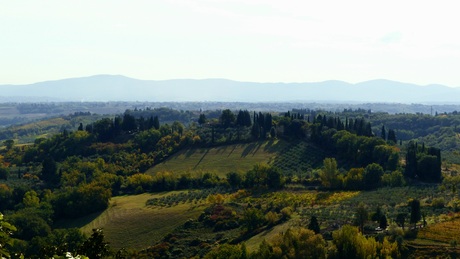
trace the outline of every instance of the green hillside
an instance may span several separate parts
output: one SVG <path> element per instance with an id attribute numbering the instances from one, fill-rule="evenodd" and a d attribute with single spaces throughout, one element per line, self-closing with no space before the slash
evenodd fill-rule
<path id="1" fill-rule="evenodd" d="M 211 148 L 193 148 L 182 150 L 165 161 L 148 170 L 147 173 L 153 174 L 157 172 L 165 171 L 169 171 L 177 173 L 192 172 L 210 172 L 215 173 L 220 176 L 225 176 L 225 174 L 232 171 L 239 172 L 243 172 L 248 170 L 258 163 L 269 163 L 283 150 L 290 146 L 288 142 L 280 140 L 274 140 L 270 141 L 262 141 L 245 144 L 238 144 L 222 146 Z"/>
<path id="2" fill-rule="evenodd" d="M 165 235 L 171 232 L 177 227 L 184 224 L 188 219 L 196 219 L 206 207 L 202 205 L 204 201 L 197 203 L 182 203 L 169 207 L 152 207 L 146 205 L 147 200 L 154 198 L 159 198 L 166 195 L 170 195 L 178 192 L 169 192 L 161 194 L 144 194 L 128 196 L 121 196 L 112 198 L 109 208 L 81 228 L 84 233 L 89 234 L 93 228 L 103 228 L 105 236 L 111 247 L 118 249 L 123 248 L 142 249 L 154 244 L 161 240 Z"/>

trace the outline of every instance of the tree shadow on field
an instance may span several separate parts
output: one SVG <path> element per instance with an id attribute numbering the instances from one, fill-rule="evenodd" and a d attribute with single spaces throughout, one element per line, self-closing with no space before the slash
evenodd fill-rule
<path id="1" fill-rule="evenodd" d="M 209 151 L 209 149 L 206 150 L 206 151 L 195 166 L 194 167 L 193 169 L 196 169 L 208 153 Z"/>
<path id="2" fill-rule="evenodd" d="M 232 150 L 231 150 L 227 156 L 227 157 L 231 157 L 230 156 L 234 151 L 236 149 L 237 145 L 234 145 Z"/>
<path id="3" fill-rule="evenodd" d="M 105 210 L 97 212 L 82 217 L 76 218 L 63 219 L 58 221 L 53 224 L 53 228 L 81 228 L 85 226 L 93 221 L 101 215 Z"/>
<path id="4" fill-rule="evenodd" d="M 241 157 L 245 157 L 252 152 L 253 152 L 254 148 L 255 149 L 257 145 L 256 143 L 252 143 L 248 145 L 243 151 L 241 155 Z"/>
<path id="5" fill-rule="evenodd" d="M 273 139 L 270 139 L 267 143 L 264 148 L 265 151 L 270 152 L 276 152 L 280 151 L 280 147 L 283 147 L 282 142 L 283 141 L 277 141 Z"/>
<path id="6" fill-rule="evenodd" d="M 185 157 L 188 158 L 189 158 L 198 151 L 197 150 L 196 148 L 192 148 L 190 149 L 185 152 Z"/>

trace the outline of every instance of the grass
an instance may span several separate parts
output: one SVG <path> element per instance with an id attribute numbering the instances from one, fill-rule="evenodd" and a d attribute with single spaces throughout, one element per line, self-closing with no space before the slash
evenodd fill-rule
<path id="1" fill-rule="evenodd" d="M 294 228 L 299 226 L 298 217 L 298 216 L 294 214 L 292 219 L 288 221 L 281 224 L 277 225 L 254 236 L 244 242 L 249 253 L 250 252 L 254 252 L 258 250 L 260 245 L 263 241 L 263 240 L 270 241 L 279 234 L 282 233 L 286 232 L 289 228 Z"/>
<path id="2" fill-rule="evenodd" d="M 459 233 L 460 227 L 460 214 L 456 214 L 453 218 L 447 221 L 434 224 L 422 229 L 418 233 L 417 238 L 420 239 L 433 241 L 440 242 L 448 243 L 451 241 L 456 240 L 456 242 L 460 242 L 460 237 Z"/>
<path id="3" fill-rule="evenodd" d="M 106 239 L 112 248 L 116 249 L 125 248 L 142 249 L 154 244 L 159 241 L 166 235 L 190 219 L 195 219 L 201 214 L 204 209 L 204 205 L 189 203 L 180 203 L 174 206 L 161 208 L 157 208 L 146 206 L 146 201 L 153 198 L 158 198 L 172 193 L 172 192 L 160 194 L 145 194 L 125 196 L 120 196 L 112 198 L 109 208 L 102 213 L 82 218 L 72 222 L 73 226 L 66 225 L 69 227 L 74 227 L 79 224 L 83 232 L 89 235 L 93 228 L 103 228 Z"/>
<path id="4" fill-rule="evenodd" d="M 244 172 L 250 170 L 256 163 L 270 163 L 278 154 L 282 150 L 290 144 L 280 140 L 273 140 L 271 141 L 262 141 L 245 144 L 238 144 L 222 146 L 211 148 L 195 148 L 183 150 L 172 156 L 172 157 L 148 170 L 147 173 L 152 174 L 163 171 L 169 171 L 177 173 L 209 172 L 214 173 L 220 176 L 224 176 L 229 172 L 233 171 L 238 172 Z"/>

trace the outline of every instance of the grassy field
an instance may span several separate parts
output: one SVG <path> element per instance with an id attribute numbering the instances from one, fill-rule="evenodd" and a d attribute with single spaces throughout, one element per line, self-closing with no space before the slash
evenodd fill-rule
<path id="1" fill-rule="evenodd" d="M 148 170 L 147 173 L 153 174 L 157 172 L 166 171 L 171 171 L 177 173 L 192 172 L 210 172 L 215 173 L 220 176 L 224 176 L 229 172 L 233 171 L 238 172 L 244 172 L 250 170 L 256 163 L 268 163 L 272 161 L 280 151 L 289 146 L 288 142 L 275 140 L 273 141 L 262 141 L 245 144 L 239 144 L 229 145 L 206 149 L 200 148 L 188 149 L 181 151 L 165 161 Z"/>
<path id="2" fill-rule="evenodd" d="M 162 197 L 164 195 L 169 195 L 174 192 L 159 194 L 145 194 L 126 196 L 121 196 L 112 198 L 109 208 L 101 214 L 83 218 L 72 224 L 80 224 L 83 232 L 90 235 L 92 228 L 103 228 L 107 240 L 112 248 L 117 249 L 127 247 L 137 249 L 142 249 L 154 244 L 177 227 L 183 224 L 190 219 L 195 219 L 202 213 L 204 206 L 199 204 L 185 203 L 180 203 L 174 206 L 161 208 L 155 208 L 146 206 L 146 201 L 149 199 Z"/>
<path id="3" fill-rule="evenodd" d="M 295 228 L 299 226 L 299 219 L 298 215 L 293 215 L 293 218 L 288 221 L 283 223 L 279 225 L 277 225 L 254 236 L 244 242 L 249 252 L 254 252 L 258 250 L 260 245 L 263 241 L 263 240 L 270 241 L 275 238 L 278 234 L 286 232 L 289 228 Z"/>
<path id="4" fill-rule="evenodd" d="M 460 240 L 460 214 L 453 214 L 451 219 L 446 221 L 434 224 L 420 230 L 417 236 L 418 239 L 430 240 L 431 241 L 447 243 L 448 244 L 454 240 L 458 243 Z"/>

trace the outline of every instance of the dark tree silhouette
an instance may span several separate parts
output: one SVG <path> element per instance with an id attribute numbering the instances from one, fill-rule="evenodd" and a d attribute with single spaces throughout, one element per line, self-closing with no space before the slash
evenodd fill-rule
<path id="1" fill-rule="evenodd" d="M 411 210 L 410 219 L 410 223 L 413 224 L 414 224 L 414 229 L 416 224 L 421 218 L 421 214 L 420 201 L 416 199 L 414 199 L 410 201 L 409 204 Z"/>
<path id="2" fill-rule="evenodd" d="M 319 234 L 320 232 L 320 227 L 316 217 L 314 216 L 312 216 L 310 220 L 310 222 L 308 226 L 308 230 L 309 229 L 315 232 L 315 234 Z"/>
<path id="3" fill-rule="evenodd" d="M 223 127 L 226 128 L 233 124 L 235 121 L 235 116 L 231 110 L 227 109 L 223 110 L 221 115 L 220 118 L 220 122 Z"/>

